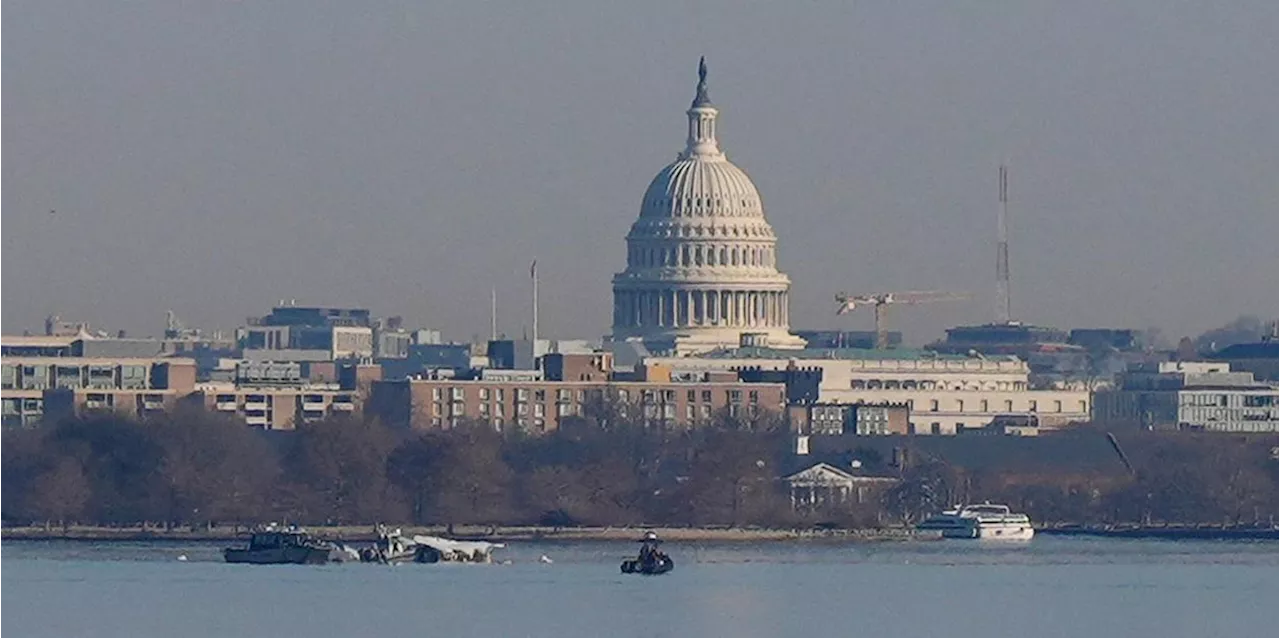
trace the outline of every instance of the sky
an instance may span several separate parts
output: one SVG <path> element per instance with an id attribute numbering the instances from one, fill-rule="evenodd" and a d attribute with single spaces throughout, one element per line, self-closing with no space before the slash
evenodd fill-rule
<path id="1" fill-rule="evenodd" d="M 870 312 L 836 317 L 834 294 L 924 289 L 970 293 L 971 299 L 897 308 L 890 320 L 915 344 L 939 337 L 947 326 L 990 321 L 994 314 L 997 169 L 1008 163 L 1013 316 L 1026 322 L 1064 327 L 1159 327 L 1169 336 L 1200 333 L 1245 313 L 1274 318 L 1277 307 L 1277 4 L 1272 0 L 1202 3 L 1161 0 L 970 2 L 466 2 L 287 0 L 135 0 L 7 0 L 3 20 L 3 183 L 0 222 L 3 333 L 37 332 L 48 313 L 134 334 L 160 334 L 167 309 L 194 326 L 230 329 L 285 298 L 303 305 L 358 305 L 461 340 L 488 333 L 490 289 L 497 289 L 500 331 L 517 336 L 529 323 L 529 263 L 539 261 L 542 337 L 597 338 L 609 331 L 612 274 L 625 267 L 625 237 L 649 180 L 682 149 L 699 56 L 706 55 L 722 150 L 754 179 L 779 240 L 778 266 L 792 277 L 792 328 L 871 329 Z"/>

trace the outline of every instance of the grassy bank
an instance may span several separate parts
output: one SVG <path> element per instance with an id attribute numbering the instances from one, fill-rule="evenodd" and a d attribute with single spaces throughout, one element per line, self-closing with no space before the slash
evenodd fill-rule
<path id="1" fill-rule="evenodd" d="M 785 529 L 622 527 L 545 527 L 455 526 L 451 532 L 446 527 L 400 527 L 405 535 L 424 534 L 507 542 L 532 541 L 635 541 L 646 531 L 653 531 L 665 540 L 680 542 L 749 542 L 821 539 L 859 541 L 905 540 L 933 537 L 906 528 L 840 530 Z M 7 540 L 149 541 L 153 540 L 196 541 L 233 540 L 248 529 L 244 527 L 220 526 L 210 528 L 112 527 L 77 526 L 32 527 L 7 527 L 0 531 L 0 538 Z M 322 538 L 352 541 L 368 541 L 376 537 L 372 525 L 357 526 L 307 526 L 307 531 Z"/>

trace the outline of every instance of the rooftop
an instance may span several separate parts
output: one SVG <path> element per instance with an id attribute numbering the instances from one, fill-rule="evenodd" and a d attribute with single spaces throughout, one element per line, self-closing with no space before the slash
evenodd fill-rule
<path id="1" fill-rule="evenodd" d="M 957 361 L 971 360 L 976 358 L 965 355 L 942 354 L 922 349 L 888 349 L 884 350 L 851 348 L 842 348 L 820 349 L 814 348 L 796 349 L 776 349 L 760 347 L 740 347 L 716 350 L 696 356 L 696 358 L 725 359 L 788 359 L 807 360 L 823 359 L 834 360 L 934 360 Z"/>

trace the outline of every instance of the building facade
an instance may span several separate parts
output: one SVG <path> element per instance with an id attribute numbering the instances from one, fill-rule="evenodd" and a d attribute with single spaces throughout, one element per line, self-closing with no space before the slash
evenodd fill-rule
<path id="1" fill-rule="evenodd" d="M 909 433 L 951 435 L 965 428 L 982 428 L 999 415 L 1035 414 L 1046 429 L 1089 420 L 1091 395 L 1087 390 L 1031 390 L 1027 364 L 1012 356 L 996 357 L 945 355 L 924 351 L 898 350 L 852 350 L 846 349 L 786 351 L 762 348 L 740 348 L 690 357 L 648 358 L 647 363 L 671 366 L 675 370 L 730 370 L 742 372 L 797 370 L 820 372 L 816 402 L 840 404 L 907 404 L 909 411 Z"/>
<path id="2" fill-rule="evenodd" d="M 46 417 L 54 418 L 88 409 L 99 409 L 135 415 L 165 408 L 194 388 L 196 371 L 194 360 L 179 358 L 126 358 L 122 359 L 65 357 L 5 357 L 0 365 L 3 376 L 0 386 L 0 402 L 5 426 L 31 426 Z"/>
<path id="3" fill-rule="evenodd" d="M 862 404 L 813 403 L 788 406 L 788 417 L 792 430 L 799 435 L 809 435 L 830 436 L 846 434 L 865 436 L 904 434 L 912 433 L 909 408 L 906 403 Z"/>
<path id="4" fill-rule="evenodd" d="M 365 411 L 390 425 L 417 429 L 446 428 L 467 421 L 485 422 L 500 430 L 515 428 L 536 433 L 554 431 L 565 417 L 601 417 L 615 411 L 618 417 L 639 420 L 656 426 L 689 427 L 711 423 L 722 415 L 749 420 L 782 412 L 786 387 L 780 384 L 709 381 L 579 381 L 466 379 L 431 378 L 388 380 L 375 383 Z"/>
<path id="5" fill-rule="evenodd" d="M 748 176 L 728 160 L 719 146 L 717 131 L 718 111 L 708 96 L 705 62 L 700 64 L 697 93 L 687 113 L 688 130 L 685 150 L 653 179 L 645 193 L 639 217 L 627 236 L 627 267 L 613 278 L 614 305 L 612 339 L 615 344 L 637 341 L 644 351 L 680 355 L 740 344 L 745 332 L 758 342 L 781 348 L 802 348 L 803 341 L 789 333 L 788 299 L 790 279 L 777 269 L 776 235 L 766 220 L 760 195 Z"/>
<path id="6" fill-rule="evenodd" d="M 1095 415 L 1098 421 L 1129 424 L 1142 429 L 1171 429 L 1225 432 L 1276 432 L 1278 419 L 1276 385 L 1258 382 L 1251 372 L 1232 371 L 1227 363 L 1193 362 L 1167 362 L 1141 368 L 1122 375 L 1117 388 L 1098 391 L 1094 397 Z"/>

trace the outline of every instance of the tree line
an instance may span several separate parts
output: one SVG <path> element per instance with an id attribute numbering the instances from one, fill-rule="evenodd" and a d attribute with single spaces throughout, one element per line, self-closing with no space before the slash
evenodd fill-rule
<path id="1" fill-rule="evenodd" d="M 905 472 L 903 480 L 887 493 L 882 505 L 907 520 L 916 520 L 949 505 L 987 501 L 1009 504 L 1015 511 L 1026 512 L 1037 525 L 1119 524 L 1124 525 L 1209 525 L 1242 526 L 1275 525 L 1280 507 L 1280 487 L 1274 435 L 1232 435 L 1217 433 L 1143 433 L 1121 437 L 1132 465 L 1132 471 L 1084 471 L 1061 467 L 1013 471 L 993 467 L 974 469 L 953 467 L 936 459 L 927 459 Z M 1105 432 L 1086 424 L 1069 436 L 1106 436 Z"/>
<path id="2" fill-rule="evenodd" d="M 37 428 L 3 432 L 3 518 L 6 524 L 249 524 L 267 521 L 338 525 L 384 522 L 423 525 L 484 524 L 498 525 L 735 524 L 782 521 L 789 507 L 773 483 L 787 445 L 786 428 L 774 414 L 747 421 L 725 418 L 700 429 L 653 428 L 615 415 L 606 419 L 565 418 L 554 433 L 499 432 L 481 422 L 463 422 L 450 429 L 423 431 L 394 430 L 368 418 L 340 416 L 303 424 L 292 432 L 264 432 L 218 414 L 193 408 L 142 420 L 104 414 L 71 419 Z"/>
<path id="3" fill-rule="evenodd" d="M 1153 435 L 1125 445 L 1133 459 L 1134 473 L 1075 473 L 1062 469 L 1037 472 L 960 468 L 922 455 L 908 467 L 894 467 L 872 450 L 857 450 L 865 469 L 901 480 L 859 501 L 795 512 L 780 475 L 795 469 L 791 435 L 778 414 L 747 420 L 724 417 L 695 429 L 651 427 L 616 413 L 563 419 L 557 431 L 539 435 L 497 430 L 481 422 L 463 422 L 450 429 L 421 431 L 391 429 L 372 419 L 342 416 L 301 424 L 296 431 L 265 432 L 218 414 L 190 408 L 140 421 L 104 413 L 3 433 L 2 516 L 5 524 L 186 525 L 239 524 L 279 521 L 315 525 L 361 525 L 376 522 L 417 525 L 532 525 L 555 526 L 659 525 L 787 527 L 818 524 L 851 527 L 909 524 L 957 502 L 1004 501 L 1039 523 L 1143 522 L 1242 523 L 1276 520 L 1276 462 L 1265 453 L 1275 441 L 1216 434 Z"/>

